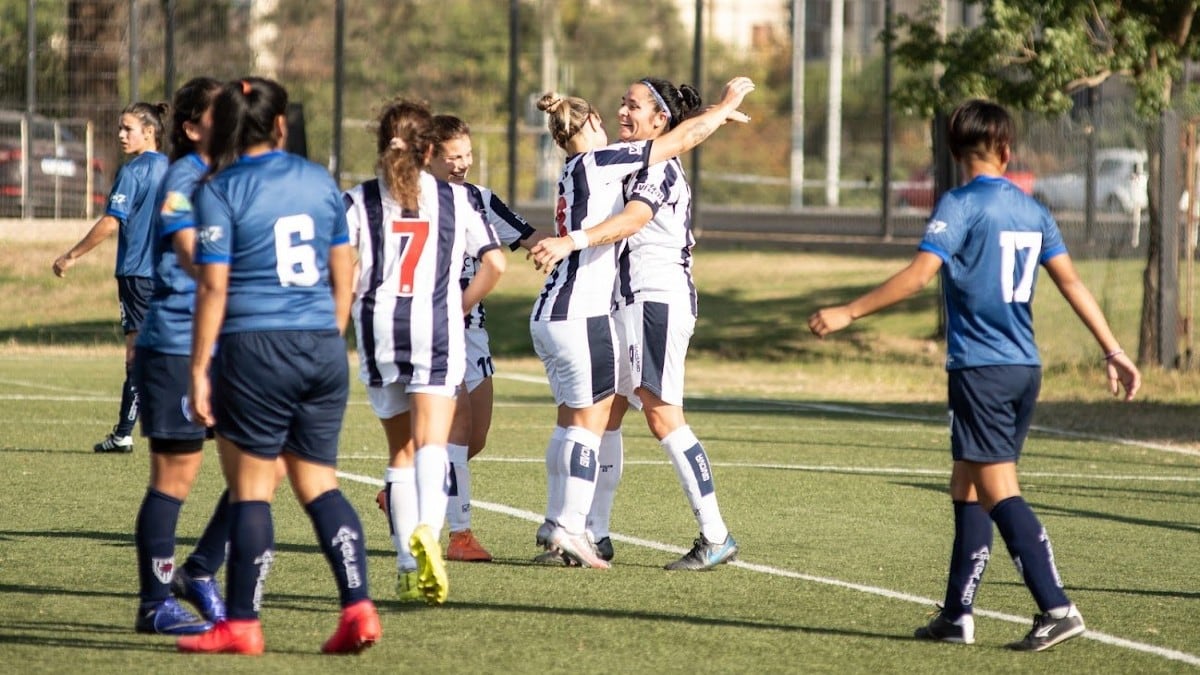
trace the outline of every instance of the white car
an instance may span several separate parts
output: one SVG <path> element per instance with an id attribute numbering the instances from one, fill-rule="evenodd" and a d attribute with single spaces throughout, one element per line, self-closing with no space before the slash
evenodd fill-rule
<path id="1" fill-rule="evenodd" d="M 1105 148 L 1096 151 L 1095 204 L 1098 209 L 1108 212 L 1132 213 L 1148 206 L 1147 152 L 1131 148 Z M 1081 172 L 1071 172 L 1040 177 L 1035 181 L 1033 196 L 1052 210 L 1085 210 L 1085 175 Z"/>

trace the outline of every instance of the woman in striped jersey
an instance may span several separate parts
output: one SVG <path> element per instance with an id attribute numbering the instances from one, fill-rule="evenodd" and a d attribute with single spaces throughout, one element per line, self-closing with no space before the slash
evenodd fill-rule
<path id="1" fill-rule="evenodd" d="M 616 239 L 591 240 L 587 231 L 624 208 L 623 181 L 628 177 L 695 147 L 728 120 L 747 121 L 737 108 L 754 86 L 750 79 L 739 76 L 727 83 L 720 103 L 654 139 L 634 140 L 609 145 L 598 112 L 584 99 L 545 94 L 537 105 L 549 115 L 548 125 L 554 139 L 569 155 L 558 185 L 555 224 L 557 234 L 571 243 L 569 255 L 534 257 L 540 268 L 558 262 L 549 276 L 531 314 L 531 333 L 535 348 L 544 363 L 558 407 L 557 425 L 547 448 L 548 502 L 546 521 L 538 530 L 538 542 L 574 564 L 604 569 L 609 566 L 584 533 L 596 486 L 599 449 L 617 387 L 617 345 L 610 313 L 617 267 Z"/>

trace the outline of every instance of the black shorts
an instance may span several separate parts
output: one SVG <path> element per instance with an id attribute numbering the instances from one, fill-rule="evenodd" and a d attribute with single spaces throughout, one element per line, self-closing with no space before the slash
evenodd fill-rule
<path id="1" fill-rule="evenodd" d="M 153 289 L 153 280 L 146 277 L 116 277 L 118 288 L 118 295 L 120 310 L 120 316 L 123 332 L 127 334 L 138 332 L 147 312 Z"/>
<path id="2" fill-rule="evenodd" d="M 188 394 L 190 383 L 190 356 L 168 354 L 138 346 L 135 356 L 133 370 L 133 380 L 138 391 L 142 436 L 152 439 L 175 440 L 203 440 L 206 436 L 206 429 L 201 425 L 194 423 L 190 416 Z"/>
<path id="3" fill-rule="evenodd" d="M 951 418 L 952 459 L 984 463 L 1015 462 L 1019 460 L 1023 444 L 1028 434 L 1040 389 L 1041 369 L 1036 366 L 989 366 L 948 371 L 948 394 Z"/>

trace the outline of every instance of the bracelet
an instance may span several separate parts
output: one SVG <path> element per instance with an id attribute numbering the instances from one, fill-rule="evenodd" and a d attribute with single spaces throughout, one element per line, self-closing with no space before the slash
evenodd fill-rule
<path id="1" fill-rule="evenodd" d="M 1124 354 L 1124 349 L 1119 348 L 1111 352 L 1106 353 L 1104 356 L 1105 361 L 1110 361 L 1114 358 L 1119 355 Z"/>
<path id="2" fill-rule="evenodd" d="M 578 251 L 589 247 L 589 243 L 586 231 L 582 230 L 577 230 L 569 233 L 569 237 L 572 241 L 574 250 Z"/>

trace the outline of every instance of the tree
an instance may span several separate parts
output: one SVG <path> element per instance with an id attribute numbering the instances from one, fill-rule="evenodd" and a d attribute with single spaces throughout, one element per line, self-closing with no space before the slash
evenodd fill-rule
<path id="1" fill-rule="evenodd" d="M 953 104 L 968 97 L 985 96 L 1020 109 L 1057 114 L 1071 109 L 1071 94 L 1119 76 L 1126 78 L 1136 93 L 1136 110 L 1150 122 L 1169 106 L 1185 60 L 1200 56 L 1200 36 L 1193 24 L 1200 1 L 1188 0 L 964 0 L 982 8 L 982 20 L 977 26 L 953 30 L 943 37 L 939 34 L 936 2 L 928 2 L 916 16 L 899 18 L 896 56 L 901 63 L 925 73 L 923 77 L 911 77 L 896 88 L 898 105 L 929 114 L 948 111 Z M 1159 219 L 1161 148 L 1148 137 L 1146 145 L 1150 153 L 1150 218 L 1138 354 L 1139 363 L 1160 362 L 1157 336 L 1161 223 Z M 936 80 L 928 74 L 934 65 L 943 70 Z M 1156 133 L 1157 124 L 1147 124 L 1147 134 Z"/>

